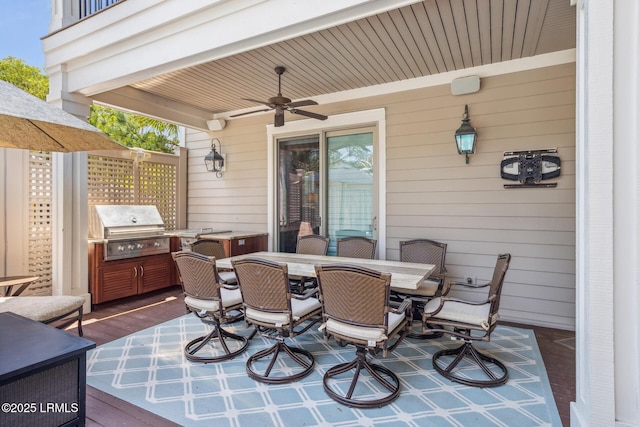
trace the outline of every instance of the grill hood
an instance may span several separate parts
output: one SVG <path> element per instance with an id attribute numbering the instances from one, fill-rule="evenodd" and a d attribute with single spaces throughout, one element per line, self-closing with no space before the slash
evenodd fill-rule
<path id="1" fill-rule="evenodd" d="M 112 239 L 137 237 L 156 236 L 164 234 L 165 228 L 164 223 L 157 208 L 151 205 L 95 205 L 90 207 L 89 214 L 89 237 L 96 239 Z"/>

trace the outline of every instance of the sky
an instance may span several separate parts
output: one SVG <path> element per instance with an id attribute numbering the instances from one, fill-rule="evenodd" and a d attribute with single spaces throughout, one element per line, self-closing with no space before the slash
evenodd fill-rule
<path id="1" fill-rule="evenodd" d="M 21 59 L 28 65 L 34 66 L 44 70 L 45 60 L 42 50 L 41 37 L 47 35 L 50 17 L 51 0 L 0 0 L 0 59 L 11 56 Z"/>

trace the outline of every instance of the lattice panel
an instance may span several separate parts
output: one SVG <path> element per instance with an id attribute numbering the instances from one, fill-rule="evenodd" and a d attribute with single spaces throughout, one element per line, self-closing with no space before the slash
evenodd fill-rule
<path id="1" fill-rule="evenodd" d="M 148 161 L 138 162 L 131 159 L 112 158 L 103 156 L 88 156 L 88 205 L 155 205 L 158 209 L 168 230 L 176 229 L 177 201 L 176 196 L 177 182 L 177 169 L 175 165 Z"/>
<path id="2" fill-rule="evenodd" d="M 139 166 L 139 188 L 138 192 L 139 204 L 146 205 L 155 205 L 158 209 L 163 219 L 166 229 L 173 231 L 176 227 L 177 204 L 176 195 L 176 187 L 177 171 L 175 165 L 149 162 L 142 162 Z"/>
<path id="3" fill-rule="evenodd" d="M 52 158 L 51 153 L 34 151 L 30 153 L 29 179 L 29 273 L 40 278 L 28 288 L 25 294 L 36 295 L 51 295 L 52 291 Z"/>
<path id="4" fill-rule="evenodd" d="M 134 168 L 134 161 L 130 159 L 123 159 L 100 156 L 89 156 L 88 157 L 88 205 L 131 205 L 136 204 L 136 200 Z"/>

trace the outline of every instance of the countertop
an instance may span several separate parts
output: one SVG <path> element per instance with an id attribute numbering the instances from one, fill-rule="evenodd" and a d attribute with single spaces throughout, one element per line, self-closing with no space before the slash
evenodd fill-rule
<path id="1" fill-rule="evenodd" d="M 199 236 L 200 239 L 205 240 L 227 240 L 247 238 L 265 236 L 269 234 L 265 232 L 237 231 L 226 231 L 228 232 L 223 232 L 208 234 L 204 234 Z"/>
<path id="2" fill-rule="evenodd" d="M 165 231 L 164 236 L 174 237 L 182 237 L 195 239 L 196 238 L 207 240 L 229 240 L 265 236 L 269 234 L 265 232 L 243 231 L 231 231 L 225 230 L 218 232 L 204 232 L 210 234 L 205 234 L 199 235 L 191 229 L 187 230 L 175 230 Z M 105 243 L 107 239 L 95 238 L 89 238 L 88 242 L 94 244 Z"/>

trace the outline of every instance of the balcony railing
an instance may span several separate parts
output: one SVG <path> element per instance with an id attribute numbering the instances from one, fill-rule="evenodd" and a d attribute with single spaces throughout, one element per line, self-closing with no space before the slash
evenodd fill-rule
<path id="1" fill-rule="evenodd" d="M 79 8 L 80 14 L 79 18 L 81 19 L 96 13 L 120 1 L 121 0 L 79 0 Z"/>

